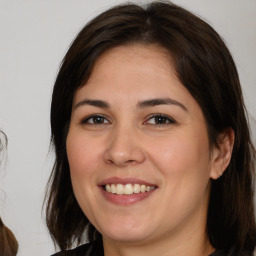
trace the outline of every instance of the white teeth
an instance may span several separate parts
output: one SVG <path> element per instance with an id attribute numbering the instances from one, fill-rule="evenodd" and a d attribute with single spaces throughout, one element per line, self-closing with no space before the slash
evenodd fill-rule
<path id="1" fill-rule="evenodd" d="M 109 192 L 113 193 L 116 193 L 116 186 L 113 184 L 111 184 L 111 191 Z"/>
<path id="2" fill-rule="evenodd" d="M 131 184 L 126 184 L 125 187 L 125 191 L 124 191 L 126 195 L 134 194 L 133 193 L 133 188 Z"/>
<path id="3" fill-rule="evenodd" d="M 105 190 L 110 193 L 115 194 L 121 195 L 125 194 L 126 195 L 130 195 L 134 193 L 141 193 L 148 192 L 155 189 L 155 186 L 149 186 L 137 184 L 131 185 L 133 184 L 125 184 L 127 185 L 119 184 L 108 184 L 106 185 L 105 186 Z"/>
<path id="4" fill-rule="evenodd" d="M 116 194 L 122 195 L 123 193 L 124 195 L 124 186 L 121 184 L 117 184 L 116 187 Z"/>
<path id="5" fill-rule="evenodd" d="M 141 186 L 139 184 L 135 184 L 133 187 L 134 193 L 140 193 Z"/>
<path id="6" fill-rule="evenodd" d="M 108 183 L 106 186 L 106 190 L 107 192 L 111 192 L 111 187 Z"/>
<path id="7" fill-rule="evenodd" d="M 141 191 L 142 193 L 146 191 L 146 186 L 145 185 L 141 185 Z"/>

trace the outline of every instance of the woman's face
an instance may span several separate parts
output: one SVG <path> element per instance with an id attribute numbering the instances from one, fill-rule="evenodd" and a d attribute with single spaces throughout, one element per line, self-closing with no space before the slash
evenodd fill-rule
<path id="1" fill-rule="evenodd" d="M 156 46 L 146 46 L 136 44 L 114 48 L 103 54 L 98 60 L 88 82 L 80 89 L 75 94 L 71 119 L 66 145 L 73 189 L 78 202 L 84 213 L 90 221 L 105 238 L 113 241 L 132 242 L 150 242 L 160 238 L 178 237 L 186 234 L 188 236 L 205 228 L 206 217 L 209 189 L 209 180 L 214 169 L 210 154 L 209 142 L 205 120 L 199 105 L 177 78 L 170 58 L 165 50 Z"/>

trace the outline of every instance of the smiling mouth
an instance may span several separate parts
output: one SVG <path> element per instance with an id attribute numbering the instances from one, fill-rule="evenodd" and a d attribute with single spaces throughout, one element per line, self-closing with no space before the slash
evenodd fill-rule
<path id="1" fill-rule="evenodd" d="M 156 189 L 156 186 L 152 186 L 136 184 L 107 184 L 103 186 L 103 189 L 107 192 L 111 194 L 124 195 L 129 195 L 143 193 L 149 192 Z"/>

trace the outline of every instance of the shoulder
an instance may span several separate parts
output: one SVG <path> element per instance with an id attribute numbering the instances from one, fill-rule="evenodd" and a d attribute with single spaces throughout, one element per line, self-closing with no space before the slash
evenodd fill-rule
<path id="1" fill-rule="evenodd" d="M 90 243 L 86 244 L 85 244 L 75 248 L 71 250 L 63 251 L 61 251 L 51 256 L 74 256 L 72 255 L 81 256 L 79 255 L 84 256 L 86 252 L 87 253 L 86 256 L 87 256 L 88 253 L 88 256 L 90 255 L 90 252 L 93 246 L 93 244 Z"/>
<path id="2" fill-rule="evenodd" d="M 210 255 L 208 256 L 256 256 L 256 251 L 251 252 L 247 251 L 244 251 L 240 253 L 235 252 L 232 248 L 229 252 L 225 252 L 221 250 L 217 250 L 213 253 Z"/>
<path id="3" fill-rule="evenodd" d="M 88 243 L 75 248 L 71 250 L 63 251 L 57 253 L 51 256 L 99 256 L 104 255 L 103 252 L 103 248 L 102 244 L 97 241 L 89 243 Z"/>

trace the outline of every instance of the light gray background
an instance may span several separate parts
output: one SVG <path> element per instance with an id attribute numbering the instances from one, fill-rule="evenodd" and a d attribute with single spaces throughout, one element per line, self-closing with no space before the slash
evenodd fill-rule
<path id="1" fill-rule="evenodd" d="M 75 35 L 87 21 L 103 10 L 122 1 L 110 0 L 0 0 L 0 118 L 0 126 L 5 132 L 9 139 L 7 167 L 1 166 L 0 183 L 0 214 L 6 223 L 14 232 L 20 244 L 18 256 L 47 256 L 54 252 L 54 248 L 45 227 L 44 218 L 41 214 L 41 210 L 47 178 L 50 173 L 53 157 L 49 149 L 50 128 L 49 121 L 50 99 L 53 85 L 60 62 Z M 242 84 L 245 100 L 251 117 L 256 116 L 256 83 L 256 0 L 175 0 L 174 2 L 183 6 L 195 12 L 205 19 L 220 33 L 227 43 L 236 61 Z M 256 129 L 256 124 L 254 120 L 253 129 Z"/>

